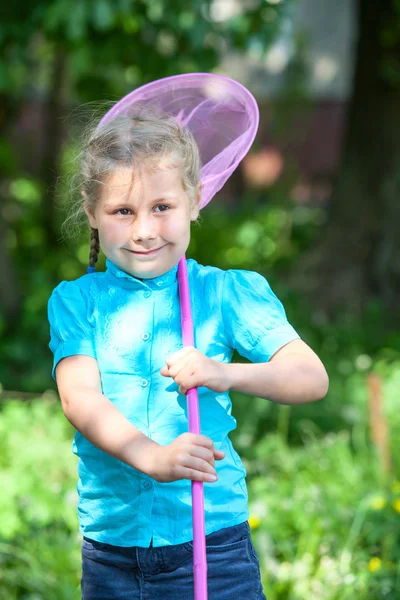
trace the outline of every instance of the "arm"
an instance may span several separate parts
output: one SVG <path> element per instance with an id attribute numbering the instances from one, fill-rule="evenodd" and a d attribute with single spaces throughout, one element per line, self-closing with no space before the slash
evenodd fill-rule
<path id="1" fill-rule="evenodd" d="M 62 359 L 58 364 L 56 370 L 57 382 L 64 414 L 74 427 L 88 440 L 97 447 L 118 459 L 160 481 L 172 481 L 185 478 L 202 481 L 214 481 L 216 477 L 213 460 L 223 458 L 223 453 L 214 449 L 212 441 L 204 436 L 186 433 L 167 446 L 161 446 L 147 437 L 131 424 L 127 418 L 102 394 L 100 375 L 96 360 L 88 356 L 76 355 Z"/>
<path id="2" fill-rule="evenodd" d="M 280 404 L 298 404 L 316 401 L 321 399 L 327 394 L 329 382 L 328 376 L 322 363 L 316 354 L 301 340 L 294 340 L 277 351 L 268 363 L 250 364 L 233 363 L 225 365 L 228 382 L 228 389 L 267 399 Z"/>
<path id="3" fill-rule="evenodd" d="M 233 363 L 229 364 L 217 362 L 205 356 L 193 348 L 185 348 L 170 356 L 167 360 L 167 366 L 161 369 L 161 374 L 172 377 L 180 387 L 180 392 L 184 393 L 193 386 L 204 386 L 217 392 L 236 391 L 263 398 L 282 404 L 297 404 L 315 401 L 324 397 L 328 389 L 328 377 L 324 367 L 316 354 L 302 340 L 294 340 L 284 346 L 273 355 L 269 362 L 253 364 Z"/>

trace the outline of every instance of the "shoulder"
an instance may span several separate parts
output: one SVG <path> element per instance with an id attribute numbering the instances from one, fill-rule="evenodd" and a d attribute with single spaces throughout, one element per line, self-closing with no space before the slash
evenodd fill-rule
<path id="1" fill-rule="evenodd" d="M 250 320 L 254 319 L 265 318 L 266 314 L 271 325 L 279 321 L 286 320 L 286 315 L 282 303 L 275 294 L 266 278 L 258 272 L 242 270 L 227 270 L 223 290 L 223 305 L 226 310 L 231 310 L 236 314 L 241 313 L 245 310 L 248 313 Z"/>
<path id="2" fill-rule="evenodd" d="M 49 299 L 49 305 L 62 301 L 72 301 L 82 299 L 86 290 L 88 289 L 85 281 L 84 281 L 87 276 L 84 276 L 76 280 L 68 281 L 65 280 L 59 283 L 53 290 Z"/>
<path id="3" fill-rule="evenodd" d="M 203 265 L 192 259 L 188 259 L 187 262 L 188 273 L 194 278 L 205 279 L 220 279 L 230 281 L 261 281 L 265 282 L 266 280 L 264 276 L 254 271 L 238 269 L 223 269 L 213 266 Z"/>
<path id="4" fill-rule="evenodd" d="M 187 265 L 188 275 L 191 288 L 197 290 L 195 291 L 207 290 L 211 287 L 216 288 L 222 287 L 225 275 L 225 271 L 219 268 L 200 264 L 193 259 L 187 259 Z"/>
<path id="5" fill-rule="evenodd" d="M 226 271 L 214 266 L 203 265 L 199 263 L 193 259 L 188 259 L 187 264 L 188 274 L 194 279 L 210 279 L 214 278 L 223 277 Z"/>
<path id="6" fill-rule="evenodd" d="M 59 337 L 65 337 L 66 332 L 78 332 L 86 331 L 88 327 L 93 326 L 95 300 L 99 288 L 97 284 L 97 280 L 102 278 L 103 273 L 94 273 L 85 275 L 75 280 L 67 281 L 63 281 L 55 287 L 48 301 L 47 312 L 48 318 L 51 328 L 58 333 Z"/>
<path id="7" fill-rule="evenodd" d="M 257 272 L 253 271 L 237 269 L 231 269 L 225 270 L 217 267 L 201 265 L 193 259 L 188 259 L 187 264 L 189 277 L 192 286 L 194 285 L 196 289 L 202 288 L 209 289 L 210 286 L 220 290 L 230 300 L 233 292 L 235 297 L 250 294 L 258 296 L 274 295 L 266 278 Z"/>
<path id="8" fill-rule="evenodd" d="M 60 298 L 60 299 L 65 298 L 76 299 L 88 297 L 94 285 L 95 287 L 102 283 L 105 274 L 101 272 L 84 275 L 75 280 L 71 280 L 69 281 L 65 280 L 61 282 L 54 288 L 50 297 L 50 301 Z"/>
<path id="9" fill-rule="evenodd" d="M 102 281 L 104 277 L 104 273 L 100 272 L 98 273 L 86 274 L 75 280 L 61 282 L 54 288 L 48 301 L 48 316 L 51 321 L 57 316 L 74 314 L 76 317 L 91 314 L 95 303 L 94 301 L 98 293 Z"/>
<path id="10" fill-rule="evenodd" d="M 238 269 L 230 269 L 225 271 L 225 279 L 226 283 L 247 283 L 251 285 L 258 284 L 269 285 L 265 277 L 259 273 L 255 271 L 246 270 Z"/>
<path id="11" fill-rule="evenodd" d="M 274 294 L 268 281 L 264 276 L 257 272 L 246 270 L 230 270 L 225 271 L 224 286 L 225 292 L 231 296 L 233 292 L 235 296 L 240 297 L 241 295 L 259 297 L 266 297 Z"/>

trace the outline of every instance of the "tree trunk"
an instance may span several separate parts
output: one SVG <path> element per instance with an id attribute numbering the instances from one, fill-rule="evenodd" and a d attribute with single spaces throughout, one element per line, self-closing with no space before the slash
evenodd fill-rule
<path id="1" fill-rule="evenodd" d="M 7 246 L 7 242 L 8 224 L 3 213 L 8 191 L 8 181 L 11 174 L 7 171 L 10 167 L 6 158 L 0 165 L 0 316 L 3 317 L 4 323 L 2 327 L 2 336 L 10 333 L 18 322 L 22 301 L 21 292 L 12 255 Z M 0 136 L 7 140 L 9 124 L 14 121 L 19 110 L 17 103 L 13 100 L 11 96 L 5 93 L 0 93 L 0 102 L 2 109 L 0 116 Z"/>
<path id="2" fill-rule="evenodd" d="M 59 174 L 61 150 L 64 140 L 64 122 L 63 118 L 65 107 L 65 84 L 67 60 L 65 51 L 57 47 L 54 59 L 52 77 L 52 84 L 48 98 L 43 108 L 44 112 L 45 146 L 40 175 L 45 187 L 45 195 L 42 202 L 42 221 L 47 239 L 47 248 L 57 247 L 60 235 L 57 223 L 56 198 L 56 186 Z"/>
<path id="3" fill-rule="evenodd" d="M 324 313 L 332 318 L 340 307 L 359 312 L 371 297 L 379 296 L 389 308 L 395 308 L 400 300 L 400 94 L 399 82 L 394 76 L 400 65 L 400 50 L 398 40 L 393 43 L 388 42 L 390 33 L 394 31 L 400 16 L 395 0 L 358 0 L 358 22 L 359 32 L 354 79 L 354 90 L 347 114 L 347 126 L 341 164 L 334 188 L 325 229 L 318 244 L 303 260 L 293 282 L 309 293 Z"/>
<path id="4" fill-rule="evenodd" d="M 3 333 L 11 331 L 17 322 L 21 307 L 22 300 L 19 287 L 17 281 L 14 264 L 6 246 L 6 228 L 0 211 L 0 313 L 3 314 L 5 322 L 3 328 Z"/>

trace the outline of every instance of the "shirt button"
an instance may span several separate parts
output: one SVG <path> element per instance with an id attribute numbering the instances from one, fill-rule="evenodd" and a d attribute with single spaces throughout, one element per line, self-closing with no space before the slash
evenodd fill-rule
<path id="1" fill-rule="evenodd" d="M 145 298 L 149 298 L 152 294 L 153 293 L 149 290 L 148 290 L 144 292 L 144 296 Z"/>
<path id="2" fill-rule="evenodd" d="M 140 383 L 140 384 L 143 388 L 146 387 L 147 387 L 147 386 L 149 383 L 150 382 L 146 379 L 142 379 Z"/>
<path id="3" fill-rule="evenodd" d="M 142 486 L 144 489 L 148 489 L 152 488 L 152 482 L 148 480 L 144 480 L 143 482 L 142 480 Z"/>
<path id="4" fill-rule="evenodd" d="M 141 337 L 142 337 L 142 340 L 146 341 L 150 338 L 150 334 L 148 332 L 144 332 L 146 333 L 143 333 Z"/>

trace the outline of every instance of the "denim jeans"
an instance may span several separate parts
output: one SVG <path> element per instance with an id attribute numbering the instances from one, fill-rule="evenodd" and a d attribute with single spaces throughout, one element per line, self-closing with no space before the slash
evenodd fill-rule
<path id="1" fill-rule="evenodd" d="M 136 547 L 119 547 L 97 542 L 84 538 L 82 548 L 82 564 L 83 570 L 81 583 L 83 600 L 193 600 L 193 547 L 192 542 L 168 546 L 144 548 Z M 220 530 L 206 536 L 208 573 L 208 592 L 209 600 L 266 600 L 261 584 L 258 560 L 251 540 L 248 522 Z"/>

